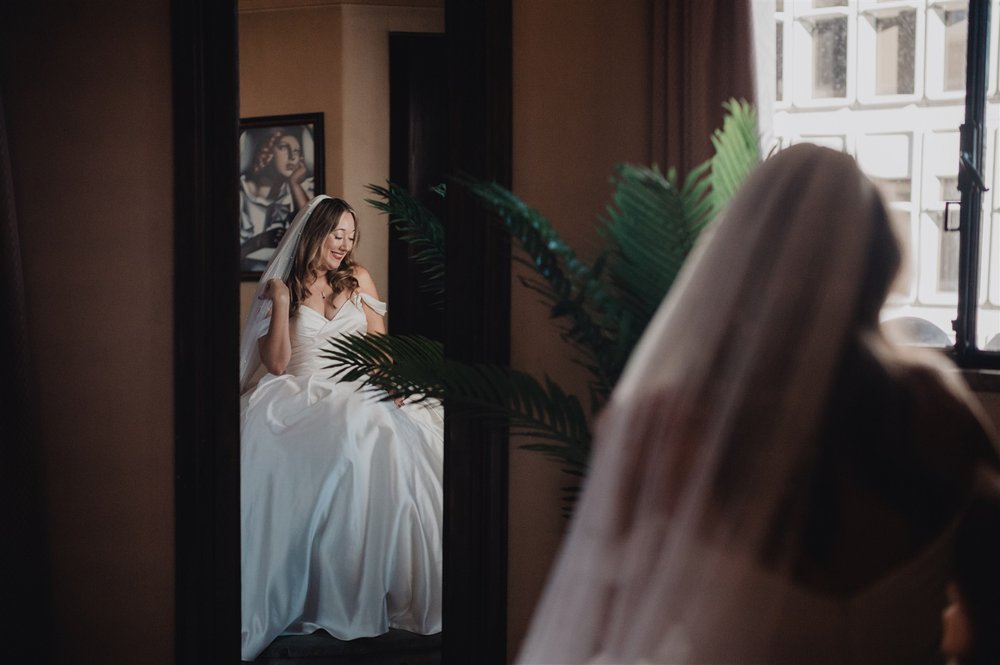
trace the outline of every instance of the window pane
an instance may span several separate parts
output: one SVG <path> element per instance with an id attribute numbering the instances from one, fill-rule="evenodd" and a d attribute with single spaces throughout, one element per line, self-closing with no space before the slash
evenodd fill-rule
<path id="1" fill-rule="evenodd" d="M 939 247 L 937 278 L 937 290 L 943 292 L 956 292 L 958 287 L 960 234 L 956 231 L 944 231 L 944 212 L 935 214 L 935 221 L 939 227 L 941 235 Z"/>
<path id="2" fill-rule="evenodd" d="M 877 18 L 875 23 L 876 35 L 876 93 L 881 95 L 890 94 L 912 94 L 914 90 L 915 45 L 916 15 L 914 11 L 906 11 L 893 16 Z"/>
<path id="3" fill-rule="evenodd" d="M 872 179 L 882 195 L 884 200 L 889 203 L 898 202 L 909 202 L 911 199 L 911 183 L 909 179 L 893 179 L 872 177 Z"/>
<path id="4" fill-rule="evenodd" d="M 977 317 L 978 325 L 977 338 L 980 348 L 992 351 L 1000 351 L 1000 214 L 984 212 L 983 221 L 984 242 L 981 254 L 988 277 L 986 294 L 980 294 L 986 298 L 981 301 Z"/>
<path id="5" fill-rule="evenodd" d="M 847 6 L 848 4 L 847 0 L 813 0 L 813 8 L 821 8 L 841 6 Z"/>
<path id="6" fill-rule="evenodd" d="M 784 4 L 783 0 L 776 0 L 776 12 L 783 12 L 784 10 Z"/>
<path id="7" fill-rule="evenodd" d="M 885 200 L 890 203 L 911 203 L 911 138 L 909 134 L 876 134 L 859 136 L 857 140 L 857 157 L 859 165 L 878 187 Z"/>
<path id="8" fill-rule="evenodd" d="M 903 263 L 895 282 L 892 286 L 892 291 L 889 298 L 891 302 L 896 301 L 907 302 L 915 283 L 914 269 L 911 258 L 914 254 L 911 216 L 910 212 L 899 207 L 890 205 L 888 211 L 893 230 L 903 249 Z"/>
<path id="9" fill-rule="evenodd" d="M 812 31 L 813 49 L 813 98 L 846 97 L 847 79 L 847 18 L 834 18 L 816 21 Z"/>
<path id="10" fill-rule="evenodd" d="M 987 97 L 984 134 L 985 150 L 983 166 L 986 183 L 992 189 L 983 195 L 983 210 L 981 220 L 979 303 L 977 318 L 976 340 L 978 348 L 994 352 L 1000 352 L 1000 185 L 997 168 L 1000 157 L 1000 103 L 994 91 Z M 991 12 L 991 22 L 999 20 L 995 3 Z M 991 77 L 995 76 L 996 62 L 990 63 Z M 967 26 L 968 22 L 963 14 L 962 26 Z"/>
<path id="11" fill-rule="evenodd" d="M 937 178 L 940 184 L 940 200 L 945 202 L 950 201 L 959 201 L 961 198 L 961 193 L 958 187 L 958 176 L 938 176 Z"/>
<path id="12" fill-rule="evenodd" d="M 967 16 L 967 10 L 944 11 L 945 38 L 944 53 L 944 75 L 943 88 L 947 91 L 965 90 L 967 34 L 968 27 Z"/>
<path id="13" fill-rule="evenodd" d="M 783 92 L 783 77 L 784 79 L 783 64 L 784 23 L 780 21 L 776 25 L 776 101 L 783 101 L 784 97 Z"/>

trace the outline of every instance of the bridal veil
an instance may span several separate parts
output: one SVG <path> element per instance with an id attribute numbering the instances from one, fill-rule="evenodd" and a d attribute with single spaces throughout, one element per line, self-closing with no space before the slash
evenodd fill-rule
<path id="1" fill-rule="evenodd" d="M 900 250 L 879 195 L 849 155 L 803 143 L 781 152 L 758 167 L 714 226 L 707 229 L 636 349 L 599 422 L 590 475 L 518 660 L 525 663 L 636 662 L 762 662 L 780 636 L 782 603 L 795 591 L 790 571 L 802 528 L 804 508 L 798 500 L 819 456 L 817 441 L 845 348 L 852 345 L 870 346 L 876 356 L 892 348 L 878 332 L 878 312 L 900 263 Z"/>
<path id="2" fill-rule="evenodd" d="M 266 332 L 264 325 L 270 317 L 272 301 L 261 297 L 271 279 L 287 280 L 291 272 L 296 247 L 306 222 L 318 203 L 331 197 L 324 195 L 319 195 L 312 199 L 309 204 L 298 212 L 282 237 L 266 268 L 259 279 L 248 317 L 243 329 L 240 342 L 240 359 L 239 382 L 241 395 L 249 388 L 261 363 L 257 344 L 259 336 L 257 332 Z"/>

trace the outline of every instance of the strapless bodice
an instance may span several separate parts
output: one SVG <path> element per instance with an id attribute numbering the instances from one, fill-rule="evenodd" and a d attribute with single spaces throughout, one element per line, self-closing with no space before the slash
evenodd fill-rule
<path id="1" fill-rule="evenodd" d="M 284 373 L 296 376 L 302 376 L 316 374 L 331 375 L 333 371 L 330 360 L 324 356 L 324 352 L 330 348 L 330 339 L 339 336 L 355 334 L 363 334 L 367 332 L 367 321 L 362 305 L 366 305 L 380 315 L 384 315 L 386 311 L 386 304 L 371 296 L 359 292 L 345 302 L 331 319 L 327 319 L 322 313 L 301 304 L 290 322 L 291 359 Z"/>

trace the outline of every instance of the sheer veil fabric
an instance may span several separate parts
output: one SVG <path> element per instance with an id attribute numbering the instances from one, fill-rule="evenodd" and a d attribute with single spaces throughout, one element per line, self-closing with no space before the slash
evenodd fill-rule
<path id="1" fill-rule="evenodd" d="M 865 283 L 876 244 L 893 241 L 882 202 L 851 156 L 802 143 L 764 162 L 750 177 L 717 223 L 705 232 L 639 344 L 598 425 L 594 458 L 582 497 L 518 658 L 520 663 L 777 662 L 783 621 L 780 608 L 799 592 L 788 574 L 802 521 L 802 508 L 794 500 L 817 460 L 817 434 L 845 346 L 853 342 L 883 355 L 893 349 L 877 331 L 877 312 L 865 312 L 866 300 L 884 298 L 889 285 Z M 830 617 L 818 612 L 817 625 Z M 829 607 L 836 620 L 842 609 Z"/>
<path id="2" fill-rule="evenodd" d="M 287 280 L 291 272 L 295 249 L 306 222 L 318 203 L 331 197 L 324 195 L 319 195 L 312 199 L 309 204 L 298 212 L 280 241 L 268 265 L 259 279 L 248 318 L 244 326 L 240 346 L 240 394 L 244 393 L 251 387 L 251 383 L 261 364 L 257 345 L 259 337 L 258 333 L 270 317 L 272 301 L 260 298 L 271 279 Z"/>

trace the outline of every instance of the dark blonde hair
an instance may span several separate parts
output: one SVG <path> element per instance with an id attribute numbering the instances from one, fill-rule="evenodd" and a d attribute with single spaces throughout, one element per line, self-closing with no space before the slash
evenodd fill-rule
<path id="1" fill-rule="evenodd" d="M 329 198 L 317 203 L 304 227 L 295 250 L 294 259 L 288 284 L 291 295 L 291 303 L 290 314 L 295 314 L 302 300 L 310 294 L 304 283 L 318 271 L 322 245 L 327 236 L 334 231 L 342 214 L 346 212 L 353 218 L 355 224 L 354 235 L 354 244 L 341 263 L 337 270 L 327 272 L 326 279 L 335 294 L 345 290 L 352 294 L 360 286 L 352 271 L 356 264 L 353 259 L 353 252 L 360 238 L 360 232 L 355 211 L 347 202 L 339 198 Z"/>

